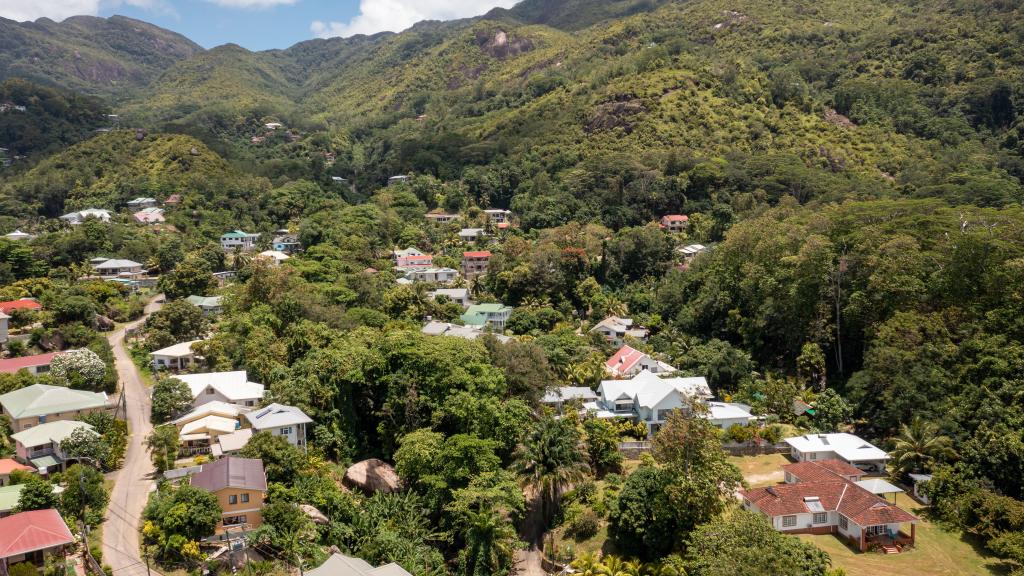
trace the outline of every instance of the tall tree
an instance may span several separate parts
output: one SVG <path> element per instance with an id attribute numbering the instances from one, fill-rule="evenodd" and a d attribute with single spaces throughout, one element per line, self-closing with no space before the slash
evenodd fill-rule
<path id="1" fill-rule="evenodd" d="M 935 423 L 926 421 L 919 417 L 915 417 L 909 425 L 905 424 L 901 426 L 899 435 L 893 438 L 892 462 L 901 474 L 916 472 L 931 472 L 935 465 L 953 460 L 957 455 L 952 446 L 952 438 L 941 434 L 938 427 Z"/>
<path id="2" fill-rule="evenodd" d="M 524 484 L 534 491 L 539 497 L 542 523 L 549 522 L 557 508 L 563 491 L 572 484 L 584 478 L 589 471 L 588 457 L 578 432 L 573 422 L 568 419 L 556 419 L 553 414 L 545 412 L 535 421 L 526 435 L 516 454 L 515 467 Z"/>

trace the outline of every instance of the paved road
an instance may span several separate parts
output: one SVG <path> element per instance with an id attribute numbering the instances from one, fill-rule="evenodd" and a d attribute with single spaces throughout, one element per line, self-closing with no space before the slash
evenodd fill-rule
<path id="1" fill-rule="evenodd" d="M 118 378 L 124 390 L 127 416 L 130 433 L 124 464 L 121 469 L 108 475 L 114 483 L 103 529 L 103 563 L 112 566 L 115 576 L 143 576 L 147 574 L 146 566 L 141 557 L 139 533 L 141 516 L 153 483 L 152 479 L 153 469 L 149 456 L 143 444 L 152 427 L 150 420 L 150 397 L 137 369 L 129 355 L 124 341 L 125 329 L 140 325 L 149 314 L 159 308 L 159 304 L 152 302 L 146 307 L 146 316 L 109 335 L 108 340 L 113 349 Z"/>

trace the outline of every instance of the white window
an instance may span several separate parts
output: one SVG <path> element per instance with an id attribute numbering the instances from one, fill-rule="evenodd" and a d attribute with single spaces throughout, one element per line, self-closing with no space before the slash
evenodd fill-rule
<path id="1" fill-rule="evenodd" d="M 782 523 L 783 527 L 792 527 L 796 526 L 797 522 L 797 515 L 790 515 L 788 516 L 783 516 Z"/>
<path id="2" fill-rule="evenodd" d="M 244 493 L 242 494 L 241 495 L 241 502 L 244 503 L 248 503 L 250 497 L 248 493 Z"/>
<path id="3" fill-rule="evenodd" d="M 848 520 L 845 516 L 841 515 L 839 515 L 839 525 L 843 530 L 847 530 L 848 528 Z"/>
<path id="4" fill-rule="evenodd" d="M 292 427 L 284 427 L 279 429 L 279 434 L 283 436 L 286 435 L 291 435 L 292 431 Z"/>
<path id="5" fill-rule="evenodd" d="M 238 500 L 238 496 L 234 494 L 228 496 L 228 504 L 233 505 L 237 504 Z"/>
<path id="6" fill-rule="evenodd" d="M 827 513 L 821 512 L 823 513 L 814 513 L 813 518 L 813 524 L 823 524 L 827 522 Z"/>

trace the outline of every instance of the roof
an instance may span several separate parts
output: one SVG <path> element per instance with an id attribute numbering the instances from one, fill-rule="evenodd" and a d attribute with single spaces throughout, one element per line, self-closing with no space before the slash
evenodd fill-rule
<path id="1" fill-rule="evenodd" d="M 479 228 L 464 228 L 459 231 L 459 236 L 466 235 L 478 235 L 483 233 L 485 229 Z"/>
<path id="2" fill-rule="evenodd" d="M 834 452 L 841 458 L 849 462 L 886 460 L 890 457 L 886 452 L 852 434 L 846 433 L 833 433 L 829 434 L 811 434 L 787 438 L 783 440 L 792 447 L 801 452 Z"/>
<path id="3" fill-rule="evenodd" d="M 674 391 L 691 398 L 696 397 L 708 398 L 712 396 L 708 383 L 704 377 L 674 377 L 662 378 L 647 370 L 643 370 L 630 380 L 606 380 L 601 382 L 599 392 L 606 403 L 612 403 L 620 399 L 629 399 L 636 400 L 640 406 L 651 408 L 655 406 Z"/>
<path id="4" fill-rule="evenodd" d="M 393 256 L 396 258 L 404 258 L 414 256 L 422 256 L 424 255 L 421 251 L 414 247 L 409 247 L 407 248 L 393 251 Z"/>
<path id="5" fill-rule="evenodd" d="M 201 307 L 218 307 L 222 305 L 222 296 L 214 296 L 208 297 L 195 295 L 191 295 L 185 299 L 193 305 Z"/>
<path id="6" fill-rule="evenodd" d="M 672 222 L 684 222 L 688 221 L 688 215 L 671 214 L 673 215 L 666 215 L 662 217 L 662 220 Z"/>
<path id="7" fill-rule="evenodd" d="M 250 412 L 245 414 L 245 418 L 249 421 L 254 429 L 261 430 L 271 428 L 313 423 L 313 420 L 300 409 L 296 407 L 274 403 L 256 411 Z"/>
<path id="8" fill-rule="evenodd" d="M 835 459 L 827 459 L 829 460 L 803 461 L 783 466 L 783 470 L 803 482 L 833 480 L 837 478 L 858 479 L 864 475 L 863 471 L 844 461 Z"/>
<path id="9" fill-rule="evenodd" d="M 610 371 L 620 374 L 627 374 L 639 365 L 646 359 L 652 359 L 649 355 L 633 348 L 627 345 L 623 345 L 620 349 L 613 354 L 605 364 L 606 368 Z M 663 362 L 658 362 L 663 371 L 670 372 L 675 371 L 675 368 Z"/>
<path id="10" fill-rule="evenodd" d="M 127 259 L 108 259 L 101 263 L 94 265 L 94 268 L 98 270 L 107 269 L 134 268 L 137 267 L 141 268 L 143 264 Z"/>
<path id="11" fill-rule="evenodd" d="M 16 390 L 0 396 L 0 404 L 15 419 L 107 406 L 108 400 L 106 393 L 76 390 L 58 386 L 34 384 L 27 387 Z M 23 359 L 23 358 L 0 361 L 0 363 Z M 25 365 L 40 365 L 39 361 Z M 5 365 L 0 371 L 8 372 Z"/>
<path id="12" fill-rule="evenodd" d="M 233 432 L 241 427 L 236 419 L 215 415 L 207 415 L 207 416 L 188 422 L 181 427 L 180 433 L 182 436 L 199 434 L 204 437 L 208 436 L 208 432 L 215 432 L 224 434 Z"/>
<path id="13" fill-rule="evenodd" d="M 253 435 L 253 429 L 247 428 L 238 430 L 232 433 L 219 436 L 217 440 L 221 453 L 228 453 L 235 452 L 242 449 L 246 445 Z"/>
<path id="14" fill-rule="evenodd" d="M 391 563 L 375 568 L 365 561 L 359 558 L 348 556 L 338 553 L 334 553 L 319 567 L 305 573 L 310 576 L 412 576 L 397 563 Z"/>
<path id="15" fill-rule="evenodd" d="M 915 483 L 926 482 L 931 481 L 933 477 L 931 474 L 923 474 L 909 473 L 908 475 Z"/>
<path id="16" fill-rule="evenodd" d="M 618 332 L 623 332 L 632 327 L 633 323 L 633 320 L 629 318 L 622 318 L 614 315 L 605 318 L 594 325 L 590 332 L 598 330 L 600 328 L 606 328 Z"/>
<path id="17" fill-rule="evenodd" d="M 190 388 L 194 399 L 198 397 L 206 387 L 210 387 L 231 401 L 238 400 L 262 398 L 264 393 L 264 385 L 248 381 L 247 371 L 233 371 L 231 372 L 222 372 L 174 375 L 174 377 L 186 383 Z"/>
<path id="18" fill-rule="evenodd" d="M 463 253 L 463 258 L 490 258 L 493 254 L 489 251 L 467 251 Z"/>
<path id="19" fill-rule="evenodd" d="M 442 288 L 433 291 L 429 294 L 433 297 L 442 296 L 446 296 L 452 299 L 460 300 L 469 298 L 469 290 L 465 288 Z"/>
<path id="20" fill-rule="evenodd" d="M 599 398 L 597 394 L 588 387 L 563 386 L 547 391 L 541 401 L 543 403 L 552 404 L 569 400 L 575 400 L 577 399 L 585 401 L 597 400 Z"/>
<path id="21" fill-rule="evenodd" d="M 686 246 L 679 249 L 680 252 L 686 255 L 692 255 L 700 253 L 706 251 L 707 248 L 701 244 L 692 244 Z"/>
<path id="22" fill-rule="evenodd" d="M 241 230 L 237 230 L 231 231 L 226 233 L 221 236 L 222 239 L 228 238 L 233 239 L 243 239 L 251 237 L 259 236 L 259 234 L 250 234 L 245 232 Z"/>
<path id="23" fill-rule="evenodd" d="M 708 411 L 707 418 L 713 420 L 750 419 L 754 418 L 750 411 L 749 406 L 737 403 L 711 402 L 707 402 Z"/>
<path id="24" fill-rule="evenodd" d="M 182 424 L 213 415 L 228 418 L 237 418 L 242 414 L 248 410 L 248 408 L 220 401 L 212 401 L 203 404 L 190 412 L 172 421 L 176 424 Z"/>
<path id="25" fill-rule="evenodd" d="M 908 522 L 917 522 L 916 517 L 852 482 L 837 477 L 832 480 L 778 485 L 741 491 L 742 495 L 770 517 L 808 513 L 816 511 L 837 511 L 860 526 L 867 526 Z M 820 503 L 822 510 L 814 510 L 810 505 L 816 502 Z"/>
<path id="26" fill-rule="evenodd" d="M 29 466 L 22 464 L 11 458 L 4 459 L 0 459 L 0 475 L 7 475 L 14 471 L 19 470 L 31 472 L 35 472 L 35 469 Z"/>
<path id="27" fill-rule="evenodd" d="M 17 484 L 0 487 L 0 513 L 6 513 L 16 508 L 20 500 L 21 493 L 27 484 Z M 53 493 L 58 494 L 63 492 L 64 488 L 57 485 L 53 485 Z"/>
<path id="28" fill-rule="evenodd" d="M 421 330 L 422 334 L 437 336 L 450 336 L 459 337 L 472 340 L 486 333 L 477 326 L 464 326 L 436 321 L 430 321 Z M 512 339 L 510 337 L 499 334 L 491 334 L 501 342 L 506 342 Z"/>
<path id="29" fill-rule="evenodd" d="M 19 513 L 0 519 L 0 558 L 7 558 L 39 550 L 65 545 L 72 544 L 75 540 L 66 524 L 57 511 L 53 509 L 46 509 Z"/>
<path id="30" fill-rule="evenodd" d="M 881 478 L 871 478 L 855 482 L 857 485 L 874 494 L 880 494 L 901 493 L 905 491 L 897 486 Z"/>
<path id="31" fill-rule="evenodd" d="M 96 434 L 93 426 L 81 421 L 62 420 L 47 423 L 31 427 L 10 437 L 23 446 L 28 447 L 39 446 L 53 442 L 59 444 L 79 429 L 84 429 Z"/>
<path id="32" fill-rule="evenodd" d="M 190 485 L 212 492 L 217 492 L 225 488 L 245 489 L 263 491 L 267 491 L 267 481 L 262 461 L 258 459 L 251 459 L 228 456 L 210 463 L 203 464 L 201 470 L 190 478 Z"/>
<path id="33" fill-rule="evenodd" d="M 0 302 L 0 311 L 8 314 L 17 309 L 21 309 L 40 310 L 42 307 L 40 303 L 32 299 L 25 298 L 17 300 Z"/>
<path id="34" fill-rule="evenodd" d="M 194 340 L 175 344 L 174 345 L 151 352 L 149 356 L 166 356 L 181 357 L 191 355 L 193 354 L 191 347 L 194 343 L 200 342 L 203 340 Z"/>
<path id="35" fill-rule="evenodd" d="M 268 257 L 278 261 L 288 260 L 290 256 L 281 251 L 273 250 L 265 250 L 267 251 L 260 252 L 258 256 L 264 257 Z"/>

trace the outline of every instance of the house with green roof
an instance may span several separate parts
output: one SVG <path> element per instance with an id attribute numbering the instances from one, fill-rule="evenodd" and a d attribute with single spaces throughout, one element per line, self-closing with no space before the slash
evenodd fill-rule
<path id="1" fill-rule="evenodd" d="M 478 327 L 482 328 L 487 327 L 496 332 L 504 332 L 505 324 L 512 312 L 513 308 L 500 303 L 483 303 L 471 305 L 461 317 L 465 325 Z"/>
<path id="2" fill-rule="evenodd" d="M 61 420 L 36 426 L 10 436 L 16 442 L 16 456 L 19 461 L 30 463 L 42 474 L 58 470 L 63 471 L 68 455 L 61 449 L 61 443 L 81 428 L 94 435 L 98 435 L 90 424 L 80 421 Z"/>
<path id="3" fill-rule="evenodd" d="M 253 250 L 260 236 L 258 233 L 247 233 L 241 230 L 235 230 L 223 234 L 220 238 L 220 242 L 224 251 L 232 251 L 236 250 L 247 251 Z"/>
<path id="4" fill-rule="evenodd" d="M 35 384 L 24 388 L 0 395 L 0 407 L 3 415 L 8 416 L 13 432 L 20 432 L 45 423 L 62 420 L 74 420 L 82 416 L 96 412 L 112 409 L 106 393 L 70 389 L 65 387 L 40 384 Z"/>
<path id="5" fill-rule="evenodd" d="M 192 295 L 185 299 L 191 304 L 201 309 L 204 315 L 213 315 L 221 313 L 223 309 L 221 296 L 214 296 L 208 297 L 204 296 Z"/>
<path id="6" fill-rule="evenodd" d="M 11 515 L 18 504 L 20 500 L 21 494 L 26 485 L 23 484 L 0 487 L 0 518 Z M 53 485 L 53 490 L 54 494 L 60 494 L 64 491 L 63 487 L 57 485 Z"/>

